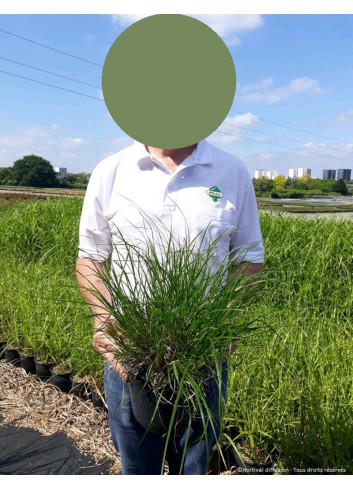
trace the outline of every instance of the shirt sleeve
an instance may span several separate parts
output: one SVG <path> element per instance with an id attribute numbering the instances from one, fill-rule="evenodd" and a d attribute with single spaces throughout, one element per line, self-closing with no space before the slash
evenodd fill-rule
<path id="1" fill-rule="evenodd" d="M 92 172 L 86 192 L 80 220 L 79 233 L 79 243 L 78 258 L 89 258 L 101 262 L 106 261 L 110 256 L 112 252 L 112 239 L 108 220 L 104 217 L 103 201 L 104 187 L 101 176 L 101 171 L 94 170 Z"/>
<path id="2" fill-rule="evenodd" d="M 237 263 L 243 262 L 260 263 L 264 263 L 264 249 L 262 236 L 254 188 L 251 179 L 244 191 L 244 198 L 237 214 L 237 225 L 235 230 L 231 236 L 230 249 L 231 255 Z"/>

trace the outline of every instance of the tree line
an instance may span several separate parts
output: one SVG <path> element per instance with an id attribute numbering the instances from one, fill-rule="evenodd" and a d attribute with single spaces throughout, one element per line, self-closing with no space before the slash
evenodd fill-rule
<path id="1" fill-rule="evenodd" d="M 286 196 L 296 198 L 306 193 L 311 194 L 327 194 L 334 193 L 344 195 L 350 195 L 350 192 L 345 181 L 343 179 L 335 180 L 331 180 L 312 178 L 308 175 L 298 178 L 287 178 L 283 175 L 279 175 L 272 180 L 264 176 L 259 178 L 253 178 L 253 183 L 257 196 L 266 196 L 277 197 Z"/>
<path id="2" fill-rule="evenodd" d="M 90 175 L 87 173 L 77 173 L 57 174 L 49 161 L 39 156 L 33 155 L 28 155 L 14 162 L 12 167 L 4 167 L 0 168 L 0 185 L 13 186 L 56 188 L 67 188 L 86 189 Z"/>
<path id="3" fill-rule="evenodd" d="M 77 173 L 57 174 L 49 161 L 39 156 L 33 155 L 28 155 L 14 162 L 12 167 L 4 167 L 0 168 L 0 185 L 13 186 L 39 187 L 52 188 L 67 188 L 86 189 L 90 175 L 87 173 Z M 312 178 L 308 175 L 298 178 L 287 178 L 283 175 L 279 175 L 272 180 L 267 177 L 253 178 L 253 182 L 255 190 L 257 196 L 270 196 L 274 198 L 283 196 L 294 197 L 299 197 L 305 193 L 314 194 L 327 194 L 334 193 L 348 196 L 350 192 L 344 179 L 336 180 L 327 180 Z"/>

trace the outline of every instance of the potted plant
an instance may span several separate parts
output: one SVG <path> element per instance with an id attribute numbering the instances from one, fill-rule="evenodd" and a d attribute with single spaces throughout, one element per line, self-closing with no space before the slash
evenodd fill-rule
<path id="1" fill-rule="evenodd" d="M 214 474 L 226 471 L 236 471 L 237 474 L 268 475 L 272 475 L 275 471 L 275 462 L 279 454 L 276 448 L 272 450 L 269 457 L 268 454 L 256 453 L 256 448 L 246 449 L 247 444 L 246 437 L 235 427 L 229 425 L 224 427 L 220 439 L 220 444 L 214 450 L 210 462 L 210 473 Z"/>
<path id="2" fill-rule="evenodd" d="M 70 364 L 66 362 L 64 362 L 59 364 L 51 366 L 51 376 L 50 383 L 58 388 L 60 391 L 68 393 L 72 390 L 72 370 Z"/>
<path id="3" fill-rule="evenodd" d="M 16 344 L 11 343 L 7 345 L 5 350 L 4 353 L 6 363 L 10 363 L 14 366 L 20 366 L 20 353 L 18 349 Z"/>
<path id="4" fill-rule="evenodd" d="M 207 406 L 205 388 L 208 378 L 213 377 L 218 380 L 220 397 L 219 406 L 223 411 L 223 397 L 221 400 L 222 365 L 231 353 L 235 342 L 243 336 L 254 332 L 258 325 L 247 319 L 244 312 L 256 298 L 254 292 L 259 283 L 246 277 L 243 268 L 235 273 L 240 256 L 222 252 L 222 262 L 216 261 L 220 251 L 221 239 L 211 242 L 206 235 L 208 229 L 196 236 L 179 239 L 165 229 L 161 231 L 156 227 L 147 231 L 140 243 L 131 242 L 117 230 L 111 269 L 105 268 L 98 272 L 100 278 L 110 293 L 112 300 L 112 305 L 100 291 L 93 288 L 88 289 L 105 309 L 109 318 L 109 330 L 103 325 L 105 333 L 109 335 L 116 348 L 116 356 L 128 373 L 134 413 L 137 420 L 147 429 L 165 434 L 168 442 L 179 427 L 185 430 L 196 416 L 202 416 L 205 430 L 210 424 L 213 428 L 213 418 Z"/>
<path id="5" fill-rule="evenodd" d="M 26 373 L 30 373 L 34 374 L 36 373 L 36 369 L 34 355 L 34 351 L 30 348 L 22 348 L 20 355 L 21 366 L 25 371 Z"/>
<path id="6" fill-rule="evenodd" d="M 50 361 L 49 357 L 47 356 L 41 356 L 39 355 L 35 357 L 35 361 L 36 373 L 37 378 L 44 382 L 48 382 L 51 379 L 52 375 L 51 370 L 54 365 L 54 363 Z"/>
<path id="7" fill-rule="evenodd" d="M 74 372 L 71 374 L 72 390 L 73 391 L 71 391 L 73 395 L 82 399 L 86 400 L 89 398 L 90 394 L 90 388 L 88 379 L 84 372 Z"/>
<path id="8" fill-rule="evenodd" d="M 89 398 L 92 402 L 93 405 L 96 410 L 101 411 L 105 411 L 108 409 L 107 408 L 104 395 L 104 391 L 102 383 L 98 383 L 94 378 L 90 376 L 89 385 Z"/>

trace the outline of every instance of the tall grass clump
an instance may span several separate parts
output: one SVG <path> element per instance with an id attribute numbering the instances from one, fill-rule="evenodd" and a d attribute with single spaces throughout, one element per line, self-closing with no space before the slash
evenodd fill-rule
<path id="1" fill-rule="evenodd" d="M 111 269 L 106 267 L 97 273 L 111 296 L 112 303 L 94 286 L 88 289 L 103 307 L 109 318 L 109 335 L 116 347 L 116 357 L 127 372 L 132 384 L 141 377 L 155 395 L 157 411 L 162 403 L 173 402 L 173 411 L 165 432 L 168 440 L 172 435 L 173 424 L 180 404 L 189 418 L 189 430 L 193 419 L 197 415 L 203 418 L 205 434 L 210 424 L 213 429 L 213 416 L 206 403 L 206 388 L 210 378 L 214 378 L 218 385 L 220 413 L 223 414 L 222 381 L 223 363 L 229 358 L 235 341 L 253 333 L 260 327 L 260 323 L 247 319 L 244 313 L 256 299 L 255 288 L 258 283 L 246 276 L 237 262 L 239 257 L 226 254 L 221 264 L 216 261 L 220 240 L 209 243 L 208 230 L 192 238 L 188 233 L 181 239 L 164 226 L 146 221 L 142 232 L 143 238 L 131 241 L 117 229 L 115 233 Z"/>
<path id="2" fill-rule="evenodd" d="M 249 344 L 237 352 L 236 359 L 239 364 L 230 377 L 230 391 L 227 415 L 228 424 L 236 429 L 238 441 L 257 461 L 272 457 L 278 458 L 278 467 L 287 469 L 292 473 L 299 469 L 306 471 L 313 467 L 324 471 L 334 468 L 353 473 L 353 337 L 352 312 L 353 298 L 352 291 L 353 257 L 351 220 L 318 218 L 305 219 L 279 215 L 260 214 L 266 250 L 266 269 L 271 278 L 262 290 L 263 296 L 259 306 L 266 314 L 266 320 L 274 330 L 262 344 Z"/>

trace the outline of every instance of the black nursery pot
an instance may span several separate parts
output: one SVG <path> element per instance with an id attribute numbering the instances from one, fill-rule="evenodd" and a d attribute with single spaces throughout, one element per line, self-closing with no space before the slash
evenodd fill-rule
<path id="1" fill-rule="evenodd" d="M 75 396 L 80 398 L 84 400 L 88 399 L 90 395 L 90 390 L 89 386 L 87 382 L 78 382 L 74 380 L 75 374 L 76 373 L 72 373 L 70 377 L 70 379 L 72 383 L 71 393 Z"/>
<path id="2" fill-rule="evenodd" d="M 252 462 L 248 459 L 243 459 L 231 443 L 226 443 L 219 449 L 218 447 L 213 450 L 209 464 L 209 473 L 213 475 L 234 469 L 236 469 L 238 475 L 273 475 L 274 471 L 274 462 L 276 459 L 276 455 L 273 460 L 260 464 Z M 227 427 L 224 432 L 230 439 L 237 440 L 241 444 L 245 441 L 243 437 L 239 437 L 240 433 L 237 428 L 232 426 L 233 427 Z"/>
<path id="3" fill-rule="evenodd" d="M 72 372 L 66 373 L 55 373 L 54 369 L 52 367 L 51 369 L 51 376 L 50 383 L 55 386 L 62 392 L 68 393 L 71 391 L 72 387 L 72 382 L 71 378 L 72 376 Z"/>
<path id="4" fill-rule="evenodd" d="M 28 356 L 22 353 L 20 353 L 20 360 L 21 366 L 26 372 L 27 373 L 35 374 L 36 372 L 36 368 L 35 361 L 33 356 Z"/>
<path id="5" fill-rule="evenodd" d="M 43 364 L 35 360 L 36 374 L 39 379 L 44 382 L 46 382 L 50 380 L 52 376 L 51 371 L 52 366 L 53 368 L 53 364 Z"/>
<path id="6" fill-rule="evenodd" d="M 73 382 L 72 385 L 72 394 L 77 397 L 82 399 L 87 400 L 89 396 L 89 389 L 87 384 L 85 383 L 77 382 Z"/>
<path id="7" fill-rule="evenodd" d="M 6 363 L 9 363 L 15 366 L 20 366 L 20 354 L 17 350 L 13 349 L 6 349 L 5 352 L 5 357 Z"/>
<path id="8" fill-rule="evenodd" d="M 146 382 L 143 378 L 136 377 L 129 383 L 131 398 L 132 410 L 137 421 L 147 430 L 153 433 L 164 435 L 168 432 L 172 416 L 176 396 L 172 389 L 164 389 L 162 400 L 158 401 L 159 397 Z M 178 406 L 172 430 L 174 435 L 181 435 L 185 430 L 189 423 L 189 418 L 190 414 L 186 407 Z M 158 402 L 158 410 L 155 409 Z"/>
<path id="9" fill-rule="evenodd" d="M 230 450 L 234 464 L 238 469 L 238 473 L 244 475 L 273 475 L 274 465 L 272 461 L 262 464 L 251 463 L 247 461 L 242 460 L 242 459 L 238 454 L 234 448 L 235 447 L 231 447 Z"/>
<path id="10" fill-rule="evenodd" d="M 95 409 L 101 411 L 106 411 L 106 406 L 102 397 L 100 394 L 93 390 L 90 390 L 90 397 L 92 402 Z"/>
<path id="11" fill-rule="evenodd" d="M 4 359 L 5 357 L 6 342 L 0 342 L 0 360 Z"/>

